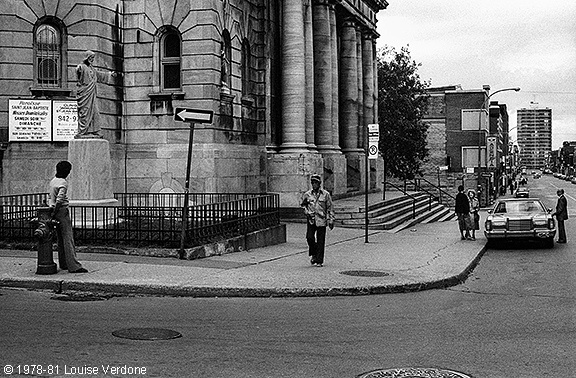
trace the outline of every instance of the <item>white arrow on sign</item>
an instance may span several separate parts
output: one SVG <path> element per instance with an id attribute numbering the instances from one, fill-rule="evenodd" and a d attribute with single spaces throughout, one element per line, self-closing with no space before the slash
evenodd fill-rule
<path id="1" fill-rule="evenodd" d="M 174 119 L 180 121 L 189 122 L 208 123 L 212 123 L 213 111 L 184 108 L 175 108 L 175 114 Z"/>

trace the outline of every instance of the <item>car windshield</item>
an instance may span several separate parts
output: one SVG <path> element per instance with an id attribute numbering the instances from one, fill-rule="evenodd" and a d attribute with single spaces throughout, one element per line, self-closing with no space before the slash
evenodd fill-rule
<path id="1" fill-rule="evenodd" d="M 527 213 L 540 213 L 545 211 L 541 204 L 537 201 L 510 201 L 508 202 L 500 202 L 495 209 L 494 213 L 499 214 L 506 213 L 510 214 Z"/>

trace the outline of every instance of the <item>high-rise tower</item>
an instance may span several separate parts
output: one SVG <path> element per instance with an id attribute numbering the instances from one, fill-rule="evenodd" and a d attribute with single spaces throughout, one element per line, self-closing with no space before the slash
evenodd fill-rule
<path id="1" fill-rule="evenodd" d="M 552 148 L 552 109 L 539 107 L 534 102 L 529 109 L 524 108 L 517 110 L 517 140 L 520 150 L 520 164 L 529 168 L 539 168 L 544 167 L 547 156 Z"/>

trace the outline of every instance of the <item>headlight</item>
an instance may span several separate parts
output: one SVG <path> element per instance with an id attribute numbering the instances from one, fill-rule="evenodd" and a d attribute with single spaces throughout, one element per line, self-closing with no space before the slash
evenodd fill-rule
<path id="1" fill-rule="evenodd" d="M 548 219 L 544 218 L 535 218 L 537 217 L 533 218 L 533 222 L 534 226 L 546 227 L 548 224 Z"/>
<path id="2" fill-rule="evenodd" d="M 496 219 L 492 219 L 492 227 L 505 227 L 506 225 L 506 219 L 498 218 L 494 218 Z"/>
<path id="3" fill-rule="evenodd" d="M 553 218 L 549 218 L 548 221 L 548 228 L 550 229 L 554 229 L 555 227 L 555 220 Z"/>
<path id="4" fill-rule="evenodd" d="M 485 228 L 487 231 L 491 231 L 492 229 L 492 222 L 490 220 L 486 220 L 485 224 Z"/>

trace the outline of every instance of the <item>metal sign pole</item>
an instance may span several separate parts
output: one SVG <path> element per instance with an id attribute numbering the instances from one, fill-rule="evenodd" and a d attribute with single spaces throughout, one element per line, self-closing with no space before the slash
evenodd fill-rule
<path id="1" fill-rule="evenodd" d="M 189 187 L 190 187 L 190 176 L 192 155 L 193 143 L 194 128 L 195 126 L 194 122 L 190 122 L 190 130 L 188 152 L 187 167 L 185 184 L 184 197 L 184 201 L 182 215 L 182 225 L 180 247 L 179 256 L 181 259 L 184 258 L 184 254 L 186 234 L 187 231 L 188 217 Z"/>
<path id="2" fill-rule="evenodd" d="M 369 157 L 368 159 L 369 151 L 369 135 L 368 124 L 365 127 L 365 147 L 366 145 L 365 152 L 365 175 L 366 173 L 365 182 L 365 243 L 369 243 L 368 236 L 369 221 L 368 212 L 368 202 L 369 180 Z"/>

